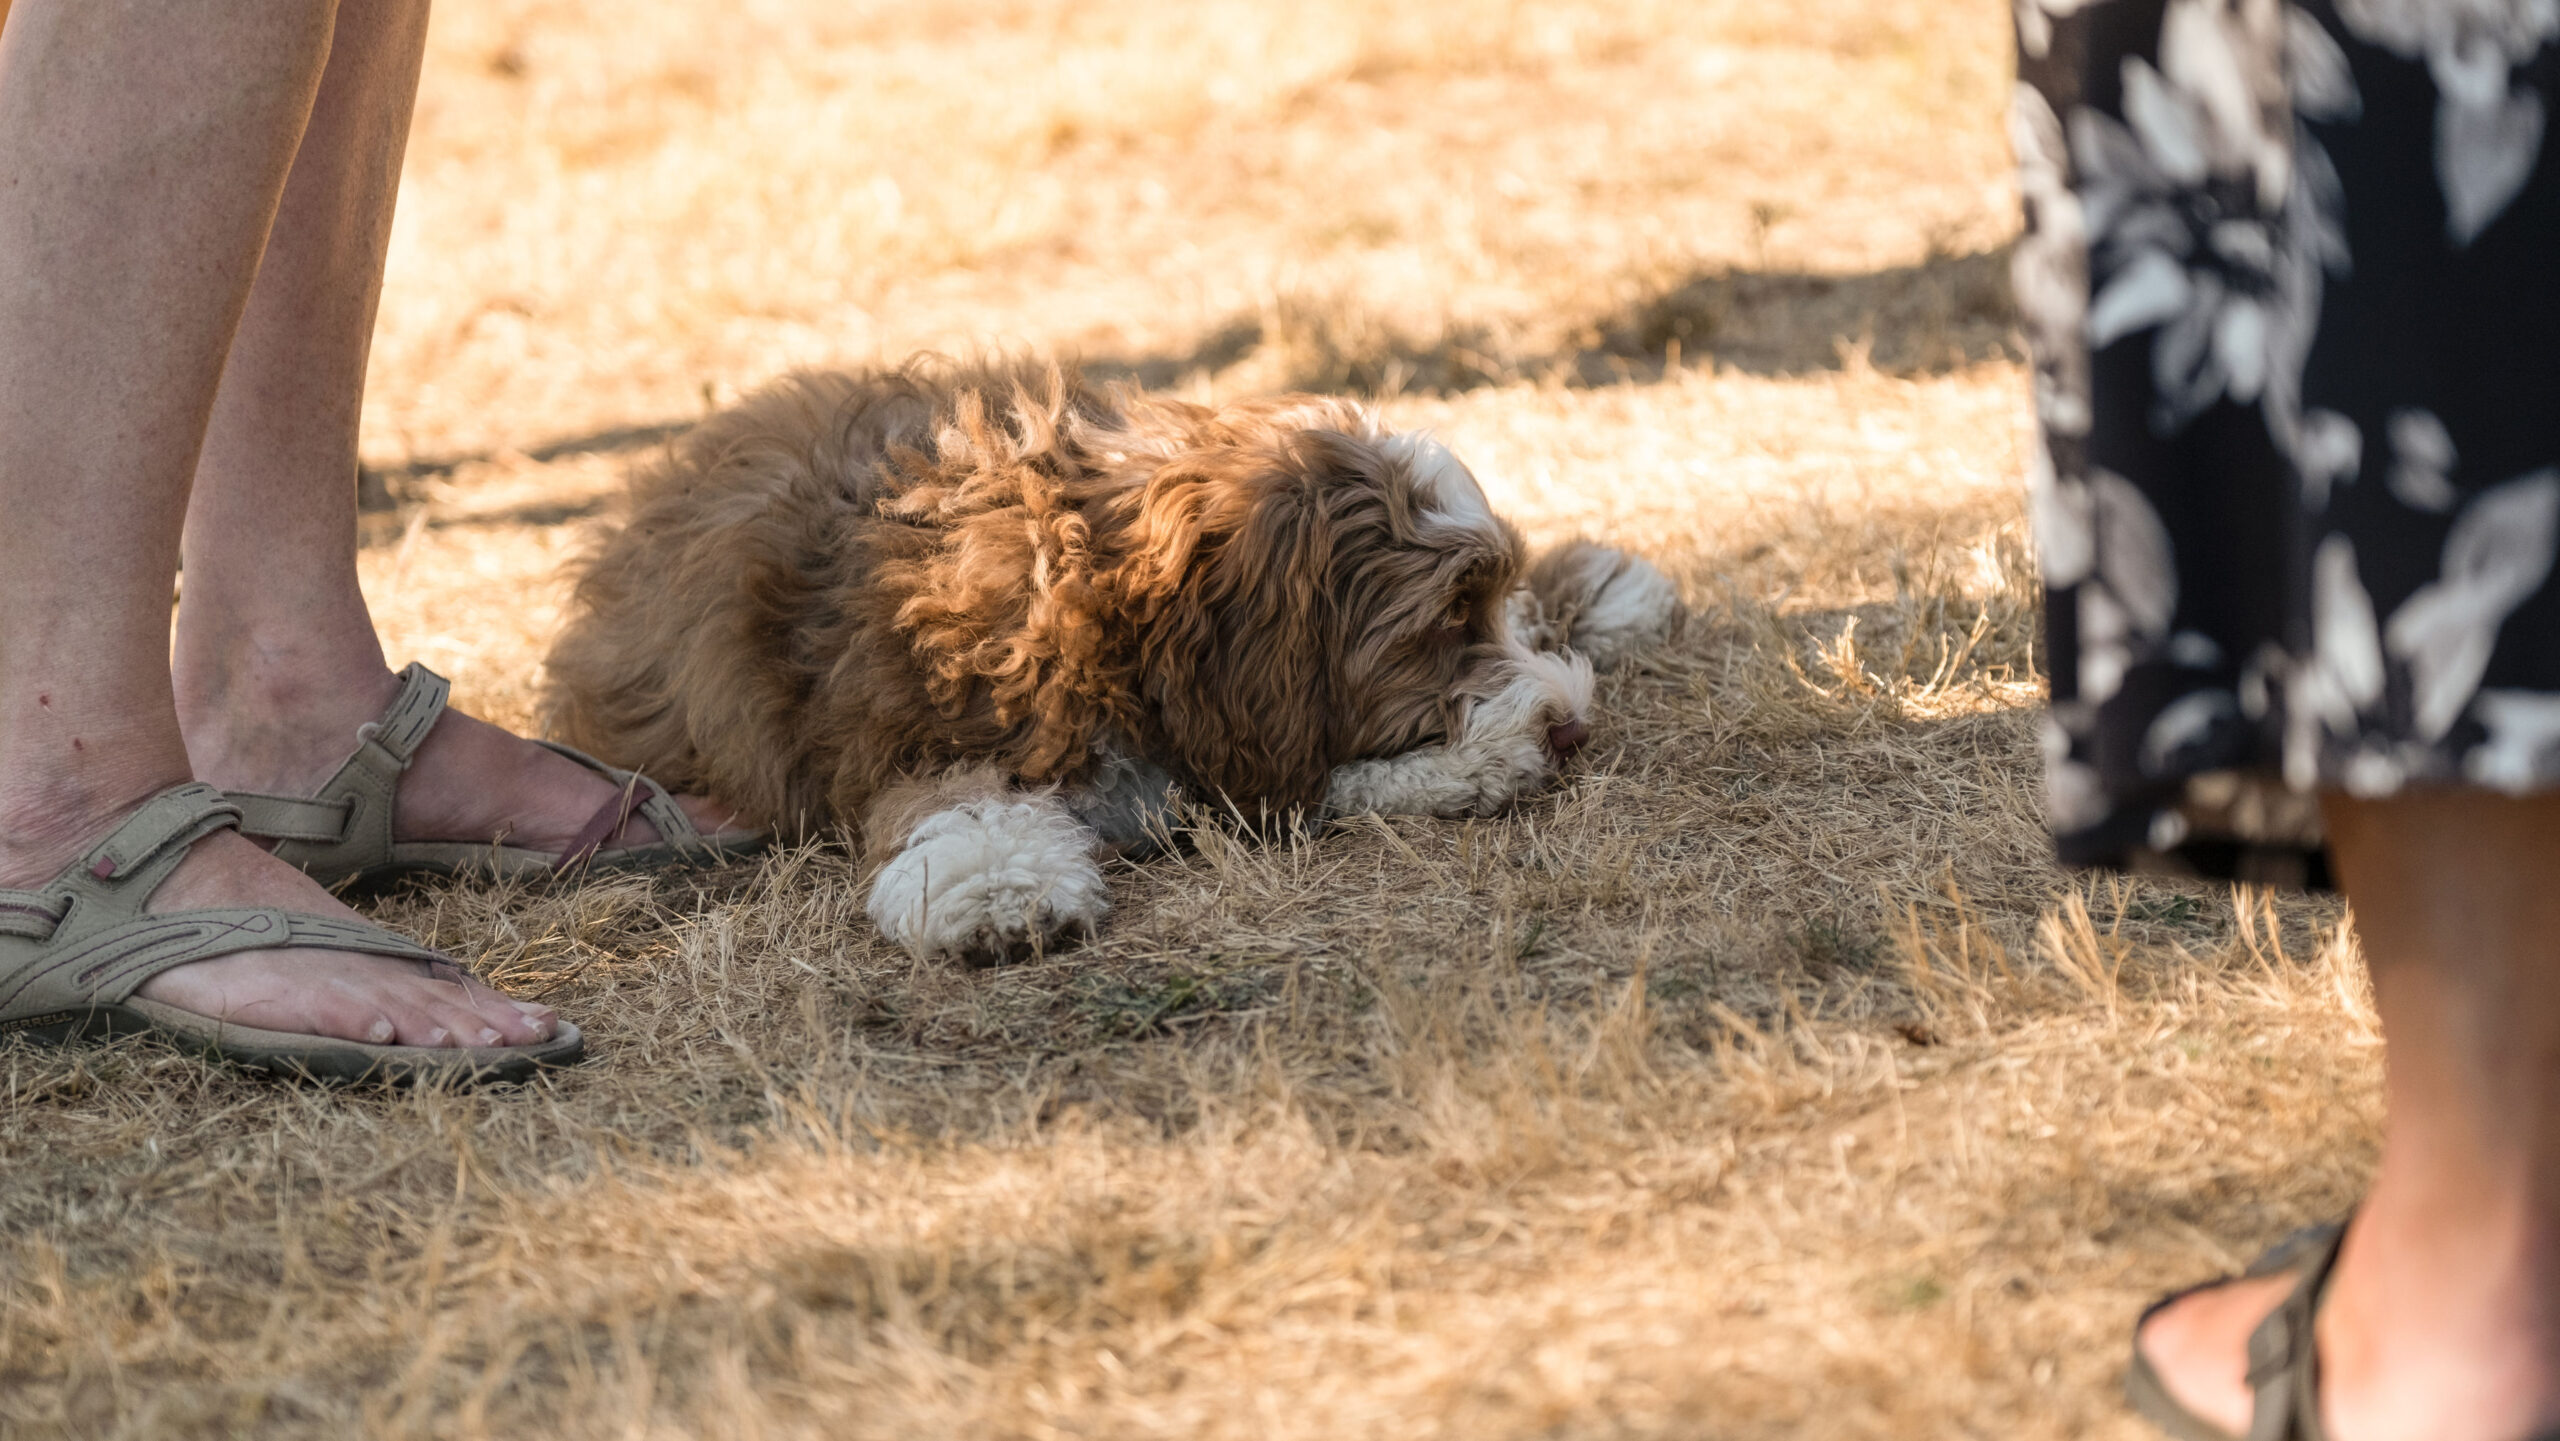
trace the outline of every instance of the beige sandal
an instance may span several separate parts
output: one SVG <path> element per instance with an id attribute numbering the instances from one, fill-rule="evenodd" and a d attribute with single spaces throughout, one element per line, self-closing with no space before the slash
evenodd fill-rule
<path id="1" fill-rule="evenodd" d="M 366 922 L 267 908 L 198 909 L 146 914 L 147 901 L 198 840 L 239 822 L 239 810 L 214 788 L 193 782 L 160 792 L 114 829 L 107 838 L 40 889 L 0 891 L 0 1039 L 15 1034 L 54 1044 L 121 1034 L 150 1033 L 220 1059 L 298 1077 L 343 1080 L 520 1081 L 542 1068 L 573 1063 L 584 1053 L 581 1033 L 563 1021 L 551 1040 L 523 1047 L 434 1048 L 371 1044 L 242 1026 L 134 995 L 152 977 L 184 964 L 251 950 L 323 949 L 394 958 L 459 971 L 448 957 Z"/>
<path id="2" fill-rule="evenodd" d="M 756 854 L 770 842 L 762 831 L 732 830 L 704 836 L 664 788 L 642 774 L 618 769 L 569 747 L 545 741 L 535 742 L 615 782 L 619 793 L 589 821 L 565 851 L 554 853 L 490 842 L 402 842 L 393 840 L 396 785 L 446 707 L 450 683 L 421 664 L 412 663 L 401 672 L 402 690 L 382 718 L 359 729 L 357 749 L 315 795 L 307 798 L 234 791 L 228 797 L 240 809 L 243 835 L 277 842 L 273 853 L 327 885 L 367 889 L 408 876 L 479 875 L 510 879 L 553 876 L 577 870 L 632 871 L 675 865 L 708 866 Z M 652 844 L 610 848 L 635 815 L 655 827 L 662 839 Z"/>
<path id="3" fill-rule="evenodd" d="M 2191 1286 L 2154 1302 L 2139 1318 L 2124 1387 L 2132 1409 L 2177 1441 L 2325 1441 L 2318 1405 L 2315 1317 L 2339 1253 L 2346 1221 L 2295 1231 L 2253 1262 L 2241 1276 Z M 2255 1327 L 2247 1342 L 2247 1382 L 2253 1393 L 2253 1419 L 2244 1439 L 2193 1413 L 2177 1400 L 2139 1346 L 2140 1333 L 2156 1313 L 2189 1296 L 2241 1279 L 2256 1279 L 2281 1274 L 2293 1275 L 2296 1284 L 2283 1301 Z"/>

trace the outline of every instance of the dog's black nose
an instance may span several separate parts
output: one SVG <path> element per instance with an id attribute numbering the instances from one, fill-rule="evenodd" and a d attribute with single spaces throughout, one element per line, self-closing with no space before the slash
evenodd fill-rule
<path id="1" fill-rule="evenodd" d="M 1586 743 L 1590 735 L 1590 726 L 1580 718 L 1550 727 L 1547 738 L 1549 747 L 1559 760 L 1568 759 Z"/>

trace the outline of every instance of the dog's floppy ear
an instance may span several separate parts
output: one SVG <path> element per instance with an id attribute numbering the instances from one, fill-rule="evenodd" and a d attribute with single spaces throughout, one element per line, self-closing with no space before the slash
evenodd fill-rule
<path id="1" fill-rule="evenodd" d="M 1337 619 L 1331 588 L 1335 538 L 1321 476 L 1344 458 L 1331 455 L 1333 436 L 1301 435 L 1284 456 L 1244 449 L 1181 457 L 1150 480 L 1139 525 L 1140 551 L 1132 557 L 1130 600 L 1142 623 L 1137 683 L 1155 730 L 1150 748 L 1173 762 L 1190 782 L 1251 812 L 1319 803 L 1335 760 Z"/>

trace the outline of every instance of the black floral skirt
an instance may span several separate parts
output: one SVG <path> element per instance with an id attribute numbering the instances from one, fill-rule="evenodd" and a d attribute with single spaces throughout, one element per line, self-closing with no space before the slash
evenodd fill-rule
<path id="1" fill-rule="evenodd" d="M 2040 447 L 2030 485 L 2044 581 L 2053 700 L 2046 744 L 2051 821 L 2064 862 L 2317 887 L 2329 885 L 2317 793 L 2380 797 L 2413 785 L 2538 790 L 2560 780 L 2560 409 L 2560 144 L 2545 144 L 2560 83 L 2560 8 L 2546 0 L 2015 0 L 2021 62 L 2011 121 L 2029 225 L 2016 254 L 2017 295 L 2035 355 Z"/>

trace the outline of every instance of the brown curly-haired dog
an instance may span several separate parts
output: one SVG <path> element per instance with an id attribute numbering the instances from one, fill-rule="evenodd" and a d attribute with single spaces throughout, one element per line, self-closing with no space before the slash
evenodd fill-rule
<path id="1" fill-rule="evenodd" d="M 1211 408 L 1085 381 L 1053 366 L 916 361 L 896 370 L 792 375 L 704 422 L 632 478 L 628 514 L 581 566 L 569 621 L 549 657 L 549 724 L 559 737 L 788 832 L 852 831 L 884 861 L 869 906 L 886 933 L 920 952 L 983 959 L 1019 953 L 1098 921 L 1105 903 L 1097 856 L 1143 846 L 1180 787 L 1254 812 L 1312 808 L 1481 814 L 1547 782 L 1588 733 L 1589 666 L 1564 640 L 1616 649 L 1660 632 L 1677 610 L 1667 580 L 1643 562 L 1582 544 L 1542 561 L 1543 601 L 1524 586 L 1524 549 L 1461 464 L 1425 435 L 1389 432 L 1354 402 L 1298 395 Z"/>

